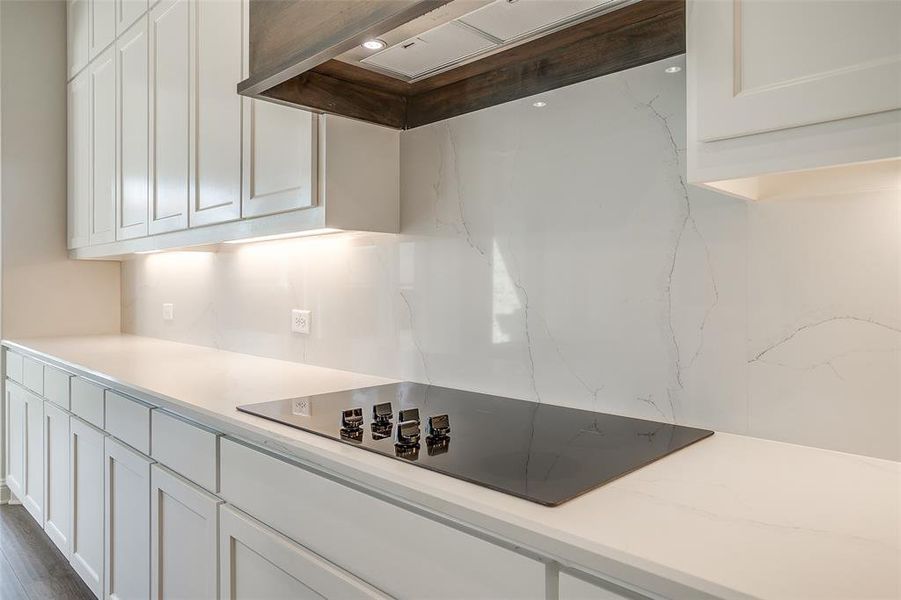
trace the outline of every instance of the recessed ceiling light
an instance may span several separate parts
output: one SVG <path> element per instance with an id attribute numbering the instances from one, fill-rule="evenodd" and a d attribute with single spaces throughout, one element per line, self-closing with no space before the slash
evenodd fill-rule
<path id="1" fill-rule="evenodd" d="M 372 39 L 364 42 L 362 45 L 365 49 L 370 50 L 380 50 L 386 47 L 386 43 L 379 39 Z"/>
<path id="2" fill-rule="evenodd" d="M 547 104 L 547 103 L 543 101 L 537 101 L 532 103 L 532 106 L 536 108 L 542 108 L 548 105 Z"/>
<path id="3" fill-rule="evenodd" d="M 680 72 L 683 69 L 679 66 L 670 66 L 665 69 L 665 73 L 670 74 L 672 74 Z"/>

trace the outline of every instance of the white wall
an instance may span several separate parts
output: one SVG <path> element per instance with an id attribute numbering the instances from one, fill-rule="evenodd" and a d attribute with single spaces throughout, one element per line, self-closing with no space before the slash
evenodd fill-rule
<path id="1" fill-rule="evenodd" d="M 0 222 L 0 262 L 3 268 L 0 283 L 0 337 L 9 338 L 54 335 L 119 332 L 120 328 L 119 264 L 109 262 L 87 263 L 67 260 L 66 246 L 66 12 L 65 1 L 0 1 Z M 4 500 L 3 471 L 0 465 L 0 501 Z"/>
<path id="2" fill-rule="evenodd" d="M 143 256 L 123 267 L 123 326 L 125 331 L 251 353 L 541 401 L 659 419 L 898 459 L 901 346 L 901 199 L 896 185 L 852 195 L 835 186 L 767 203 L 748 203 L 684 184 L 685 94 L 683 77 L 662 72 L 680 57 L 541 95 L 548 105 L 540 110 L 525 99 L 407 132 L 402 135 L 402 235 L 359 234 L 225 247 L 218 253 L 188 252 Z M 313 310 L 313 331 L 309 338 L 290 334 L 290 308 Z M 175 303 L 175 321 L 163 322 L 161 303 Z"/>

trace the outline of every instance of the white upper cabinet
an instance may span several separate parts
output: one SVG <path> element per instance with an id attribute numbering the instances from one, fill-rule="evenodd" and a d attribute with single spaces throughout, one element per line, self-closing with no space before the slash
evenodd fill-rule
<path id="1" fill-rule="evenodd" d="M 236 93 L 236 85 L 242 78 L 243 55 L 245 46 L 243 21 L 244 9 L 241 2 L 196 2 L 195 15 L 196 23 L 192 29 L 196 33 L 193 72 L 196 78 L 195 110 L 196 148 L 193 199 L 191 204 L 189 222 L 192 227 L 224 222 L 240 218 L 241 196 L 242 97 Z"/>
<path id="2" fill-rule="evenodd" d="M 117 75 L 119 88 L 117 95 L 117 173 L 116 240 L 147 236 L 148 201 L 149 195 L 149 147 L 148 72 L 149 52 L 147 18 L 143 17 L 116 42 Z"/>
<path id="3" fill-rule="evenodd" d="M 134 23 L 148 11 L 148 0 L 115 0 L 116 30 L 116 35 L 120 36 Z"/>
<path id="4" fill-rule="evenodd" d="M 68 150 L 67 154 L 68 166 L 67 202 L 68 248 L 79 248 L 90 244 L 91 163 L 91 122 L 90 73 L 84 71 L 68 84 Z"/>
<path id="5" fill-rule="evenodd" d="M 90 0 L 90 57 L 92 60 L 107 48 L 115 40 L 116 32 L 116 0 Z"/>
<path id="6" fill-rule="evenodd" d="M 110 48 L 90 64 L 91 110 L 91 166 L 90 241 L 91 245 L 115 241 L 116 185 L 116 76 L 115 51 Z"/>
<path id="7" fill-rule="evenodd" d="M 692 183 L 706 183 L 748 197 L 757 197 L 763 188 L 759 177 L 771 174 L 898 158 L 901 154 L 901 2 L 894 0 L 838 0 L 824 3 L 804 0 L 687 0 L 688 177 Z"/>
<path id="8" fill-rule="evenodd" d="M 187 228 L 191 191 L 191 170 L 193 138 L 191 131 L 191 112 L 193 88 L 190 64 L 192 34 L 191 29 L 193 6 L 188 0 L 163 0 L 151 10 L 149 21 L 150 45 L 150 83 L 151 174 L 148 233 L 155 234 Z"/>
<path id="9" fill-rule="evenodd" d="M 68 77 L 72 78 L 88 64 L 90 53 L 90 0 L 67 0 L 67 21 Z"/>
<path id="10" fill-rule="evenodd" d="M 316 202 L 317 186 L 317 116 L 309 112 L 264 101 L 248 100 L 245 106 L 246 129 L 244 155 L 244 190 L 242 202 L 242 216 L 247 217 L 268 215 L 312 206 Z"/>

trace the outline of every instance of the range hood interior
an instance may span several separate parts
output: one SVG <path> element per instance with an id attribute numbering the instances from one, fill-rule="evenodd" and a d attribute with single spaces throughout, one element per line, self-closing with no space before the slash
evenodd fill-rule
<path id="1" fill-rule="evenodd" d="M 331 2 L 324 0 L 286 2 L 251 0 L 250 25 L 250 77 L 237 87 L 240 94 L 324 113 L 338 114 L 399 129 L 407 129 L 672 56 L 684 52 L 684 0 L 378 0 Z M 372 51 L 361 46 L 363 40 L 380 39 L 386 47 Z"/>

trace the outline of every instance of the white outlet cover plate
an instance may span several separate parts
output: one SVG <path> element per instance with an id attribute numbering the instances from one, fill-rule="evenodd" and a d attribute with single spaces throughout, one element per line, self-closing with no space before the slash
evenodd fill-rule
<path id="1" fill-rule="evenodd" d="M 174 304 L 170 303 L 163 303 L 163 320 L 170 321 L 174 320 Z"/>
<path id="2" fill-rule="evenodd" d="M 292 332 L 303 334 L 310 334 L 311 316 L 311 311 L 308 310 L 292 309 Z"/>

